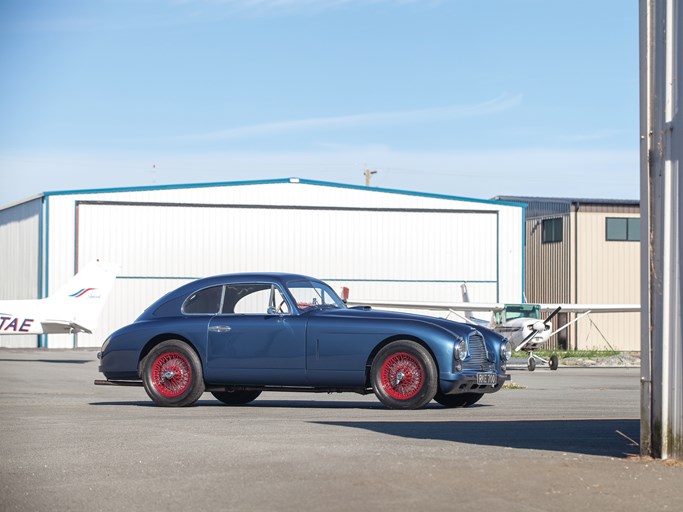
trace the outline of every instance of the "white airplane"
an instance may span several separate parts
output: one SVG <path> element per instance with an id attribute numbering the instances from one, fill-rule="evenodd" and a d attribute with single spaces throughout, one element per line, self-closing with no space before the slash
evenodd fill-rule
<path id="1" fill-rule="evenodd" d="M 119 271 L 119 265 L 96 261 L 88 264 L 55 293 L 44 299 L 28 300 L 0 300 L 0 335 L 19 335 L 91 333 L 96 326 L 104 302 L 112 288 Z"/>
<path id="2" fill-rule="evenodd" d="M 548 364 L 551 370 L 558 369 L 558 357 L 553 355 L 547 360 L 532 353 L 537 350 L 553 336 L 592 312 L 640 312 L 640 305 L 636 304 L 548 304 L 526 303 L 513 304 L 493 303 L 471 303 L 468 296 L 466 284 L 462 284 L 463 303 L 440 303 L 418 302 L 412 303 L 397 301 L 347 301 L 351 305 L 364 305 L 381 308 L 444 311 L 451 313 L 472 324 L 485 326 L 499 333 L 508 339 L 514 351 L 521 351 L 528 354 L 527 367 L 529 371 L 534 371 L 537 361 Z M 581 313 L 571 321 L 553 331 L 551 320 L 560 312 Z M 472 312 L 492 312 L 491 318 L 489 322 L 474 317 Z M 552 311 L 544 320 L 541 316 L 541 311 Z"/>

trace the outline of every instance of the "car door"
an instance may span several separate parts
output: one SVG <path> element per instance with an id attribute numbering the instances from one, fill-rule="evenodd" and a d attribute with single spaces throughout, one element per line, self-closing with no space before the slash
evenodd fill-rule
<path id="1" fill-rule="evenodd" d="M 270 283 L 240 283 L 226 285 L 221 313 L 210 320 L 208 327 L 207 366 L 205 378 L 211 383 L 266 385 L 306 385 L 305 350 L 306 319 L 291 313 L 290 306 L 278 286 Z"/>

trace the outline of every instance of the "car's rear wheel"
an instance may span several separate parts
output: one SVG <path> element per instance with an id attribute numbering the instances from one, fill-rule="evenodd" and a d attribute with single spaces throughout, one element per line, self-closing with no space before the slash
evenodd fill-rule
<path id="1" fill-rule="evenodd" d="M 243 405 L 251 402 L 257 398 L 261 393 L 261 391 L 227 391 L 223 392 L 210 392 L 214 397 L 220 401 L 228 405 Z"/>
<path id="2" fill-rule="evenodd" d="M 150 398 L 157 404 L 162 406 L 179 407 L 192 405 L 200 398 L 204 391 L 203 373 L 201 363 L 198 356 L 190 346 L 179 340 L 167 340 L 154 347 L 144 359 L 142 363 L 142 379 L 145 390 Z"/>
<path id="3" fill-rule="evenodd" d="M 373 360 L 371 368 L 371 381 L 373 389 L 378 399 L 387 407 L 393 409 L 417 409 L 426 405 L 434 396 L 437 390 L 437 371 L 436 364 L 427 350 L 418 343 L 405 340 L 390 343 L 381 349 Z"/>
<path id="4" fill-rule="evenodd" d="M 451 395 L 446 395 L 438 391 L 434 397 L 434 400 L 438 403 L 448 408 L 465 407 L 472 405 L 480 400 L 484 395 L 480 393 L 466 393 Z"/>

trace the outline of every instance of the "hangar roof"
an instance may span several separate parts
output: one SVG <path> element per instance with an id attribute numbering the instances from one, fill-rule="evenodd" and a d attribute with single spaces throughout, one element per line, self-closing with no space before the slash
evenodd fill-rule
<path id="1" fill-rule="evenodd" d="M 525 208 L 527 204 L 505 199 L 481 199 L 456 196 L 385 188 L 363 186 L 297 178 L 292 178 L 222 182 L 198 183 L 125 187 L 53 191 L 45 192 L 16 203 L 0 208 L 0 210 L 40 198 L 52 196 L 83 194 L 114 193 L 121 192 L 137 192 L 162 190 L 189 189 L 235 186 L 280 184 L 289 183 L 299 183 L 318 186 L 365 191 L 440 199 L 464 201 L 487 204 L 513 206 Z"/>

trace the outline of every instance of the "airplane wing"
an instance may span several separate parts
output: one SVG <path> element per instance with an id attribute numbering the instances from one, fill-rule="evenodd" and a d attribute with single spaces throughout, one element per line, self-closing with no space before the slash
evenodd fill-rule
<path id="1" fill-rule="evenodd" d="M 423 310 L 446 310 L 480 312 L 490 312 L 503 311 L 505 304 L 499 303 L 442 302 L 422 302 L 366 300 L 358 299 L 346 301 L 349 306 L 370 306 L 380 308 L 389 308 Z M 575 313 L 581 313 L 590 312 L 594 313 L 623 312 L 640 312 L 640 304 L 593 304 L 547 303 L 549 304 L 539 304 L 541 311 L 553 311 L 560 307 L 562 312 Z"/>
<path id="2" fill-rule="evenodd" d="M 550 310 L 554 310 L 560 307 L 562 312 L 577 313 L 582 313 L 589 312 L 593 313 L 624 312 L 640 312 L 640 304 L 539 304 L 542 311 Z"/>
<path id="3" fill-rule="evenodd" d="M 355 300 L 347 300 L 348 306 L 370 306 L 380 308 L 391 308 L 421 310 L 451 310 L 458 311 L 489 312 L 502 311 L 505 305 L 501 303 L 480 303 L 458 302 L 405 302 L 401 301 Z"/>

